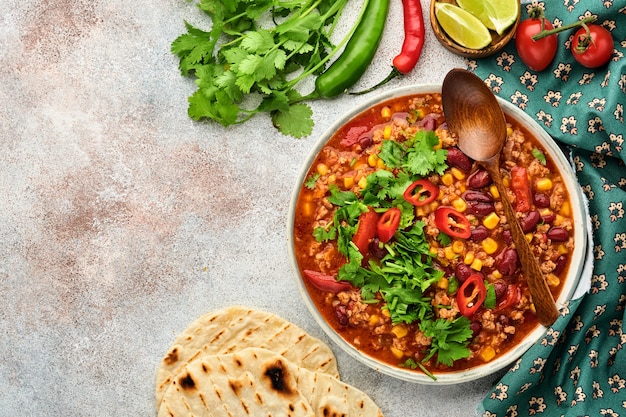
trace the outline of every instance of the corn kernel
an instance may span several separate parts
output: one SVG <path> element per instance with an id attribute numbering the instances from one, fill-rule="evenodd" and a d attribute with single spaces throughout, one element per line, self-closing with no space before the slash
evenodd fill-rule
<path id="1" fill-rule="evenodd" d="M 343 181 L 345 190 L 346 189 L 351 189 L 353 186 L 355 182 L 354 177 L 350 176 L 348 177 L 344 177 Z"/>
<path id="2" fill-rule="evenodd" d="M 498 244 L 493 238 L 487 237 L 489 238 L 484 239 L 481 243 L 483 250 L 488 254 L 492 254 L 496 252 L 498 248 Z"/>
<path id="3" fill-rule="evenodd" d="M 513 128 L 511 126 L 507 126 L 507 137 L 512 135 L 513 133 Z"/>
<path id="4" fill-rule="evenodd" d="M 391 316 L 389 310 L 385 308 L 381 310 L 382 314 L 383 315 L 389 318 Z"/>
<path id="5" fill-rule="evenodd" d="M 386 125 L 383 130 L 383 138 L 386 139 L 390 139 L 391 137 L 392 129 L 391 125 Z"/>
<path id="6" fill-rule="evenodd" d="M 503 177 L 502 179 L 503 185 L 507 188 L 511 187 L 510 186 L 510 178 L 508 177 Z"/>
<path id="7" fill-rule="evenodd" d="M 467 265 L 471 265 L 475 258 L 475 255 L 473 251 L 468 251 L 465 256 L 463 262 Z"/>
<path id="8" fill-rule="evenodd" d="M 548 178 L 541 178 L 536 181 L 535 188 L 538 191 L 548 191 L 552 189 L 553 185 L 552 181 Z"/>
<path id="9" fill-rule="evenodd" d="M 362 177 L 358 182 L 358 184 L 359 188 L 364 189 L 366 188 L 367 184 L 367 182 L 366 177 Z"/>
<path id="10" fill-rule="evenodd" d="M 446 259 L 450 260 L 454 259 L 457 255 L 453 250 L 451 246 L 446 246 L 444 249 L 444 254 Z"/>
<path id="11" fill-rule="evenodd" d="M 375 154 L 370 154 L 367 159 L 368 165 L 371 167 L 376 167 L 378 160 L 379 162 L 379 157 Z"/>
<path id="12" fill-rule="evenodd" d="M 452 205 L 458 212 L 462 213 L 466 211 L 467 209 L 467 203 L 462 198 L 458 198 L 452 201 Z"/>
<path id="13" fill-rule="evenodd" d="M 386 106 L 381 109 L 381 116 L 386 119 L 392 118 L 391 117 L 392 113 L 391 112 L 391 108 L 387 106 Z"/>
<path id="14" fill-rule="evenodd" d="M 444 277 L 440 279 L 437 284 L 437 288 L 444 290 L 447 290 L 449 286 L 449 280 L 446 278 Z"/>
<path id="15" fill-rule="evenodd" d="M 436 143 L 433 147 L 433 150 L 438 150 L 442 149 L 442 142 L 440 138 L 436 138 L 438 139 L 437 145 Z"/>
<path id="16" fill-rule="evenodd" d="M 482 260 L 475 258 L 470 265 L 470 268 L 476 271 L 481 271 L 483 264 Z"/>
<path id="17" fill-rule="evenodd" d="M 458 190 L 462 193 L 464 193 L 467 189 L 466 183 L 465 182 L 461 182 L 461 183 L 457 185 Z"/>
<path id="18" fill-rule="evenodd" d="M 383 160 L 382 159 L 378 159 L 376 166 L 379 169 L 383 169 L 387 170 L 388 169 L 385 164 Z"/>
<path id="19" fill-rule="evenodd" d="M 332 174 L 328 176 L 328 182 L 329 184 L 333 184 L 336 183 L 336 175 L 334 174 Z"/>
<path id="20" fill-rule="evenodd" d="M 408 329 L 406 325 L 401 323 L 392 327 L 391 331 L 397 338 L 401 338 L 405 337 L 408 333 Z"/>
<path id="21" fill-rule="evenodd" d="M 433 246 L 430 246 L 429 251 L 432 255 L 437 255 L 438 251 L 438 248 Z"/>
<path id="22" fill-rule="evenodd" d="M 323 163 L 319 163 L 316 168 L 318 173 L 321 175 L 326 175 L 329 171 L 329 169 L 327 165 Z"/>
<path id="23" fill-rule="evenodd" d="M 492 195 L 494 199 L 499 199 L 500 197 L 500 195 L 497 186 L 493 185 L 489 187 L 489 191 L 491 195 Z"/>
<path id="24" fill-rule="evenodd" d="M 485 362 L 491 361 L 496 355 L 495 349 L 491 346 L 485 346 L 481 351 L 479 355 L 481 359 Z"/>
<path id="25" fill-rule="evenodd" d="M 533 233 L 526 233 L 525 235 L 525 239 L 526 239 L 528 243 L 531 243 L 533 238 Z"/>
<path id="26" fill-rule="evenodd" d="M 390 347 L 390 350 L 394 356 L 395 357 L 398 359 L 402 359 L 404 355 L 404 352 L 394 347 Z"/>
<path id="27" fill-rule="evenodd" d="M 451 173 L 445 173 L 441 178 L 442 182 L 444 185 L 449 186 L 453 184 L 454 180 L 454 178 Z"/>
<path id="28" fill-rule="evenodd" d="M 427 212 L 426 214 L 425 207 L 423 206 L 419 206 L 415 208 L 415 215 L 418 217 L 422 217 L 426 216 Z"/>
<path id="29" fill-rule="evenodd" d="M 563 255 L 569 253 L 569 251 L 567 247 L 565 245 L 561 244 L 562 245 L 558 245 L 557 250 L 559 254 Z"/>
<path id="30" fill-rule="evenodd" d="M 555 216 L 555 220 L 553 221 L 553 225 L 556 226 L 560 226 L 565 220 L 565 219 L 562 215 L 558 214 Z"/>
<path id="31" fill-rule="evenodd" d="M 503 275 L 497 269 L 494 269 L 493 273 L 492 271 L 492 275 L 495 279 L 499 279 L 503 278 Z"/>
<path id="32" fill-rule="evenodd" d="M 439 202 L 438 201 L 434 201 L 430 203 L 429 207 L 431 212 L 436 210 L 439 206 Z"/>
<path id="33" fill-rule="evenodd" d="M 559 212 L 562 216 L 569 217 L 571 214 L 571 209 L 570 205 L 568 201 L 564 201 L 566 202 L 563 202 L 559 210 Z"/>
<path id="34" fill-rule="evenodd" d="M 483 219 L 483 225 L 488 229 L 492 230 L 496 228 L 499 224 L 500 222 L 500 218 L 498 214 L 494 212 L 492 212 Z"/>
<path id="35" fill-rule="evenodd" d="M 459 169 L 455 167 L 452 167 L 451 170 L 452 175 L 458 180 L 463 180 L 466 178 L 466 174 L 462 171 Z"/>
<path id="36" fill-rule="evenodd" d="M 543 217 L 552 215 L 553 213 L 550 208 L 545 208 L 540 210 L 540 215 Z"/>
<path id="37" fill-rule="evenodd" d="M 464 252 L 465 250 L 465 244 L 463 241 L 459 240 L 454 240 L 452 244 L 452 249 L 456 254 L 460 254 Z"/>
<path id="38" fill-rule="evenodd" d="M 559 277 L 552 273 L 551 273 L 547 275 L 546 279 L 548 286 L 553 287 L 558 287 L 559 283 L 560 285 L 560 281 Z"/>
<path id="39" fill-rule="evenodd" d="M 530 312 L 533 312 L 531 313 L 536 314 L 536 308 L 534 304 L 535 303 L 531 303 L 529 307 Z"/>
<path id="40" fill-rule="evenodd" d="M 374 326 L 378 324 L 380 320 L 380 318 L 378 315 L 374 314 L 372 314 L 369 319 L 368 321 L 370 326 Z"/>
<path id="41" fill-rule="evenodd" d="M 309 202 L 308 202 L 302 205 L 302 214 L 306 217 L 311 216 L 313 213 L 313 208 L 311 203 Z"/>

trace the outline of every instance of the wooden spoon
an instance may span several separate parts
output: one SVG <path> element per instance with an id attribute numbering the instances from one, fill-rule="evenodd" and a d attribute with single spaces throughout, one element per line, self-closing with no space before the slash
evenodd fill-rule
<path id="1" fill-rule="evenodd" d="M 471 158 L 479 162 L 489 173 L 498 190 L 505 214 L 520 261 L 522 269 L 527 281 L 539 321 L 544 326 L 551 326 L 558 316 L 558 311 L 546 281 L 542 274 L 535 256 L 518 222 L 507 196 L 507 192 L 502 182 L 499 163 L 501 150 L 506 139 L 507 126 L 504 114 L 494 95 L 482 80 L 469 71 L 454 68 L 445 77 L 442 87 L 442 101 L 444 113 L 449 129 L 458 136 L 458 145 L 461 151 Z"/>

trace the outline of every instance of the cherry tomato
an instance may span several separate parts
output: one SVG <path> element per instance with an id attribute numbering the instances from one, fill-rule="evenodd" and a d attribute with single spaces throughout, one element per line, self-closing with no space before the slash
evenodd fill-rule
<path id="1" fill-rule="evenodd" d="M 435 223 L 439 230 L 451 237 L 454 237 L 466 239 L 470 237 L 471 233 L 469 219 L 464 215 L 451 207 L 442 206 L 435 209 Z"/>
<path id="2" fill-rule="evenodd" d="M 608 30 L 601 26 L 588 23 L 587 28 L 581 27 L 574 35 L 571 46 L 571 51 L 574 58 L 582 65 L 588 68 L 596 68 L 604 65 L 610 60 L 613 54 L 614 46 L 612 35 Z"/>
<path id="3" fill-rule="evenodd" d="M 471 317 L 482 305 L 486 297 L 487 291 L 483 281 L 483 278 L 481 274 L 476 273 L 469 276 L 462 284 L 457 293 L 456 298 L 460 313 L 466 317 Z"/>
<path id="4" fill-rule="evenodd" d="M 403 194 L 405 200 L 416 206 L 423 206 L 435 200 L 439 193 L 438 187 L 427 179 L 422 179 L 414 182 L 407 188 Z"/>
<path id="5" fill-rule="evenodd" d="M 557 50 L 557 35 L 555 34 L 534 41 L 531 37 L 539 33 L 542 29 L 549 30 L 554 28 L 551 22 L 543 17 L 537 18 L 532 17 L 521 22 L 516 29 L 515 43 L 518 54 L 523 63 L 532 70 L 537 71 L 542 71 L 552 62 Z"/>
<path id="6" fill-rule="evenodd" d="M 343 291 L 349 291 L 353 286 L 349 283 L 344 281 L 337 281 L 334 276 L 327 275 L 317 271 L 309 270 L 302 271 L 311 284 L 320 290 L 329 292 L 336 293 Z"/>
<path id="7" fill-rule="evenodd" d="M 388 242 L 394 235 L 399 225 L 401 217 L 401 213 L 400 209 L 396 208 L 391 208 L 384 212 L 381 216 L 378 221 L 377 226 L 377 230 L 376 234 L 379 240 L 384 243 Z"/>
<path id="8" fill-rule="evenodd" d="M 377 226 L 379 215 L 370 207 L 368 211 L 361 214 L 358 221 L 357 230 L 352 239 L 362 255 L 365 256 L 369 253 L 369 243 L 376 235 Z"/>

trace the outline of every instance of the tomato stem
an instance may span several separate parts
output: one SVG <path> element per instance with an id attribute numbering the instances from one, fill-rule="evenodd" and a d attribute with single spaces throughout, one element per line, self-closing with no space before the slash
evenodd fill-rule
<path id="1" fill-rule="evenodd" d="M 581 20 L 563 26 L 548 30 L 542 29 L 543 30 L 530 38 L 535 41 L 560 32 L 577 27 L 583 26 L 587 23 L 594 22 L 597 18 L 593 16 L 589 16 Z"/>

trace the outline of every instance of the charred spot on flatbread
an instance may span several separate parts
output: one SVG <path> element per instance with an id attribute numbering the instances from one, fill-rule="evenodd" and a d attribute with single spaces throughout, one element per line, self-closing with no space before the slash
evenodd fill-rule
<path id="1" fill-rule="evenodd" d="M 168 352 L 166 356 L 163 360 L 167 365 L 171 365 L 175 363 L 179 360 L 178 355 L 178 347 L 174 347 Z"/>
<path id="2" fill-rule="evenodd" d="M 282 360 L 277 360 L 269 365 L 264 369 L 263 375 L 268 378 L 274 391 L 289 396 L 294 395 L 295 389 L 290 384 L 290 376 L 288 368 Z"/>
<path id="3" fill-rule="evenodd" d="M 178 380 L 179 386 L 185 390 L 192 390 L 196 389 L 196 384 L 194 380 L 190 374 L 188 373 L 184 373 Z"/>

